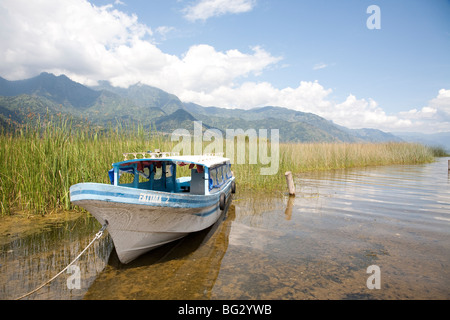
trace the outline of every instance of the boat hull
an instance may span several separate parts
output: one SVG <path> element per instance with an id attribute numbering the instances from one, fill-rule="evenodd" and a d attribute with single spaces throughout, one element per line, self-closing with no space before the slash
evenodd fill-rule
<path id="1" fill-rule="evenodd" d="M 125 264 L 130 262 L 139 256 L 157 247 L 184 237 L 190 233 L 199 231 L 208 228 L 216 222 L 221 214 L 220 205 L 220 194 L 224 193 L 228 202 L 231 194 L 231 181 L 223 187 L 220 192 L 210 195 L 204 196 L 184 194 L 177 194 L 153 191 L 101 184 L 83 183 L 72 186 L 70 190 L 72 203 L 89 211 L 102 225 L 107 223 L 107 229 L 114 243 L 116 251 L 120 261 Z"/>

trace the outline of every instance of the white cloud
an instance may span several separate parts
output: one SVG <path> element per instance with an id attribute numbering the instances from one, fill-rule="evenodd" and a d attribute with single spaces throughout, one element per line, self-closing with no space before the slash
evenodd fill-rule
<path id="1" fill-rule="evenodd" d="M 431 133 L 440 132 L 446 132 L 450 131 L 450 89 L 441 89 L 436 97 L 429 101 L 428 105 L 421 108 L 420 110 L 414 109 L 404 112 L 399 112 L 399 117 L 411 121 L 413 124 L 412 128 L 415 129 L 409 131 L 414 131 Z"/>
<path id="2" fill-rule="evenodd" d="M 232 86 L 234 81 L 241 77 L 245 77 L 251 74 L 259 75 L 266 67 L 279 61 L 281 58 L 274 57 L 260 47 L 256 47 L 252 48 L 253 54 L 246 54 L 236 50 L 229 50 L 225 52 L 217 52 L 212 46 L 206 45 L 197 45 L 191 47 L 181 60 L 173 66 L 174 68 L 173 72 L 179 73 L 184 89 L 205 92 L 209 92 L 221 86 Z"/>
<path id="3" fill-rule="evenodd" d="M 158 33 L 164 41 L 165 39 L 166 41 L 166 35 L 175 30 L 175 27 L 164 26 L 160 26 L 155 29 L 155 33 Z"/>
<path id="4" fill-rule="evenodd" d="M 324 63 L 320 63 L 315 65 L 314 64 L 313 70 L 318 70 L 323 69 L 327 67 L 328 67 L 328 65 Z"/>
<path id="5" fill-rule="evenodd" d="M 144 24 L 139 23 L 137 16 L 126 14 L 116 9 L 112 5 L 97 7 L 84 0 L 45 1 L 5 0 L 0 5 L 0 75 L 10 79 L 21 79 L 36 75 L 43 71 L 59 74 L 63 73 L 78 81 L 88 84 L 104 79 L 110 79 L 113 84 L 125 87 L 140 81 L 179 94 L 184 90 L 208 91 L 213 87 L 231 84 L 235 79 L 253 74 L 258 75 L 269 65 L 278 62 L 281 58 L 274 57 L 260 47 L 253 47 L 249 54 L 234 50 L 219 52 L 209 45 L 194 45 L 181 57 L 164 53 L 153 42 L 151 37 L 155 34 L 163 36 L 174 29 L 163 26 L 156 28 L 154 32 Z"/>
<path id="6" fill-rule="evenodd" d="M 438 96 L 430 101 L 428 109 L 435 109 L 436 111 L 436 115 L 442 118 L 443 120 L 450 121 L 450 90 L 442 89 L 439 92 Z"/>
<path id="7" fill-rule="evenodd" d="M 402 119 L 395 115 L 387 115 L 384 110 L 379 107 L 378 106 L 377 102 L 372 99 L 367 100 L 362 98 L 358 100 L 355 96 L 350 94 L 344 102 L 336 104 L 334 108 L 329 113 L 330 119 L 339 124 L 351 128 L 377 128 L 388 131 L 392 131 L 394 128 L 397 129 L 410 126 L 412 123 L 408 120 Z"/>
<path id="8" fill-rule="evenodd" d="M 254 7 L 256 3 L 256 0 L 199 0 L 193 5 L 186 7 L 183 12 L 185 14 L 185 18 L 189 20 L 194 22 L 198 20 L 202 20 L 204 21 L 212 17 L 219 16 L 230 13 L 235 14 L 247 12 L 251 11 Z"/>
<path id="9" fill-rule="evenodd" d="M 115 58 L 110 54 L 123 46 L 133 47 L 140 41 L 152 35 L 151 29 L 137 21 L 137 15 L 128 15 L 115 9 L 111 5 L 102 7 L 95 7 L 86 1 L 78 0 L 50 1 L 36 1 L 4 0 L 0 5 L 0 60 L 0 71 L 3 75 L 13 78 L 23 78 L 38 73 L 43 70 L 58 72 L 72 72 L 90 75 L 97 73 L 99 68 L 105 67 Z"/>
<path id="10" fill-rule="evenodd" d="M 303 82 L 303 80 L 297 88 L 289 88 L 279 89 L 267 82 L 262 82 L 258 83 L 252 82 L 245 82 L 238 86 L 227 86 L 223 85 L 214 88 L 210 91 L 206 92 L 200 92 L 192 90 L 185 92 L 179 97 L 186 101 L 192 101 L 205 106 L 217 106 L 227 108 L 238 108 L 247 109 L 269 105 L 274 106 L 281 106 L 305 112 L 313 112 L 317 113 L 321 110 L 325 110 L 331 107 L 331 103 L 324 98 L 332 91 L 324 89 L 321 85 L 316 82 Z"/>
<path id="11" fill-rule="evenodd" d="M 349 95 L 344 102 L 339 103 L 331 100 L 328 96 L 332 93 L 332 89 L 326 89 L 316 81 L 314 82 L 302 81 L 298 87 L 294 88 L 289 87 L 281 89 L 277 89 L 267 82 L 257 83 L 251 82 L 247 82 L 237 87 L 223 86 L 216 88 L 209 93 L 192 91 L 186 91 L 181 97 L 188 101 L 193 101 L 199 104 L 208 106 L 233 107 L 247 109 L 254 107 L 259 107 L 268 105 L 285 107 L 299 111 L 313 113 L 333 121 L 334 123 L 351 128 L 380 128 L 388 131 L 411 126 L 412 122 L 408 119 L 402 119 L 394 115 L 387 115 L 377 104 L 374 100 L 357 99 L 354 95 Z"/>

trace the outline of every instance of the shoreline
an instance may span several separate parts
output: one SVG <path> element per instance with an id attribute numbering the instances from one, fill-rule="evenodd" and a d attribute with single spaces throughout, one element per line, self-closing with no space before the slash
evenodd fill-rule
<path id="1" fill-rule="evenodd" d="M 31 210 L 17 206 L 8 209 L 11 211 L 7 214 L 1 214 L 0 218 L 9 217 L 24 219 L 33 219 L 37 217 L 52 217 L 53 219 L 57 219 L 63 215 L 75 215 L 80 216 L 89 212 L 74 206 L 68 209 L 59 207 L 60 208 L 48 208 L 48 211 L 36 213 Z M 280 170 L 273 180 L 277 182 L 276 184 L 262 184 L 256 183 L 256 187 L 248 182 L 243 184 L 239 182 L 237 191 L 237 195 L 239 195 L 240 191 L 261 194 L 259 193 L 272 194 L 279 194 L 288 195 L 284 173 Z M 300 171 L 292 171 L 294 178 L 299 175 L 316 172 L 326 172 L 339 170 L 357 169 L 384 166 L 407 165 L 421 165 L 434 162 L 443 157 L 433 157 L 432 161 L 405 163 L 393 163 L 373 164 L 369 164 L 362 166 L 352 166 L 328 168 L 311 168 Z M 239 180 L 240 171 L 235 171 L 236 176 Z M 272 180 L 269 177 L 268 180 Z"/>
<path id="2" fill-rule="evenodd" d="M 73 129 L 70 123 L 64 121 L 60 123 L 51 122 L 37 127 L 27 127 L 16 134 L 0 134 L 0 216 L 9 215 L 14 211 L 24 211 L 30 214 L 43 215 L 60 210 L 71 210 L 75 207 L 70 203 L 69 190 L 71 185 L 83 182 L 109 183 L 108 171 L 112 163 L 121 161 L 123 152 L 140 152 L 151 149 L 174 150 L 180 143 L 160 136 L 144 136 L 142 132 L 124 132 L 111 130 L 103 134 Z M 285 172 L 290 171 L 295 175 L 303 172 L 320 171 L 347 168 L 365 167 L 375 165 L 416 164 L 428 163 L 434 161 L 435 151 L 431 148 L 420 144 L 401 142 L 366 143 L 323 142 L 307 143 L 278 143 L 257 148 L 244 138 L 244 144 L 231 152 L 232 168 L 237 181 L 238 190 L 257 190 L 269 192 L 285 189 Z M 224 152 L 216 149 L 214 145 L 202 145 L 209 152 Z"/>

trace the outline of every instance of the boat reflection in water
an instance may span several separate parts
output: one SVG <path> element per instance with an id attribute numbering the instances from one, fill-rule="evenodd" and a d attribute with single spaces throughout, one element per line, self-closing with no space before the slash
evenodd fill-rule
<path id="1" fill-rule="evenodd" d="M 97 277 L 85 294 L 84 299 L 168 299 L 172 300 L 183 299 L 211 299 L 211 293 L 221 268 L 222 260 L 228 248 L 231 225 L 235 218 L 235 209 L 232 201 L 228 201 L 226 207 L 216 223 L 208 229 L 191 234 L 177 241 L 167 244 L 148 253 L 125 265 L 120 263 L 116 253 L 112 252 L 107 266 Z"/>

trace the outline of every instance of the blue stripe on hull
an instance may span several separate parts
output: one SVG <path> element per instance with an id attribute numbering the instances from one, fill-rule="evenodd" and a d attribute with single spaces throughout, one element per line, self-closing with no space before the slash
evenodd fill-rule
<path id="1" fill-rule="evenodd" d="M 133 204 L 148 206 L 169 207 L 196 208 L 208 207 L 218 203 L 221 192 L 225 192 L 228 197 L 230 192 L 231 180 L 219 192 L 209 195 L 196 195 L 175 193 L 171 193 L 155 191 L 110 185 L 93 183 L 82 183 L 75 185 L 70 188 L 70 198 L 72 202 L 87 200 L 96 200 L 100 201 Z"/>
<path id="2" fill-rule="evenodd" d="M 101 200 L 109 202 L 117 202 L 153 206 L 162 206 L 185 207 L 192 207 L 192 208 L 208 206 L 217 201 L 216 199 L 210 199 L 206 200 L 198 199 L 192 199 L 188 198 L 184 199 L 173 196 L 168 196 L 162 195 L 156 192 L 142 190 L 142 194 L 146 195 L 145 199 L 150 199 L 154 196 L 158 197 L 156 201 L 140 201 L 141 195 L 113 192 L 108 192 L 91 189 L 85 189 L 71 192 L 71 201 L 90 200 Z"/>
<path id="3" fill-rule="evenodd" d="M 193 214 L 196 216 L 203 217 L 207 217 L 215 213 L 219 208 L 219 206 L 215 206 L 212 210 L 206 211 L 208 212 Z"/>

